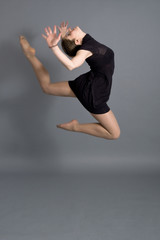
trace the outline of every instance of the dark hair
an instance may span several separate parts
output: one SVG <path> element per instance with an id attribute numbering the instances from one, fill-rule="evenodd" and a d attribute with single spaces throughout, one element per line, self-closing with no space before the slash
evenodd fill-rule
<path id="1" fill-rule="evenodd" d="M 74 39 L 72 40 L 68 40 L 70 39 L 63 38 L 61 41 L 61 45 L 65 53 L 71 57 L 74 57 L 79 49 L 80 49 L 80 46 L 75 44 L 75 40 Z"/>

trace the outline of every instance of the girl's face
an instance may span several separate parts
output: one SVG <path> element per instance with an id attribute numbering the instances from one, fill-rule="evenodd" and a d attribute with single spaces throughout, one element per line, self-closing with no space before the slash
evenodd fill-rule
<path id="1" fill-rule="evenodd" d="M 72 29 L 70 28 L 69 27 L 68 32 L 65 37 L 65 38 L 71 40 L 78 38 L 80 34 L 82 31 L 77 25 L 76 27 Z"/>

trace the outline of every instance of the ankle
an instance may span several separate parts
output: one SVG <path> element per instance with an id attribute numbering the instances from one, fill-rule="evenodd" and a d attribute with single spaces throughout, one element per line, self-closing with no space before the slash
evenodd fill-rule
<path id="1" fill-rule="evenodd" d="M 80 123 L 79 122 L 75 124 L 74 123 L 73 130 L 73 131 L 78 132 L 80 131 Z"/>
<path id="2" fill-rule="evenodd" d="M 27 59 L 31 62 L 34 60 L 35 56 L 36 55 L 28 54 L 24 54 Z"/>
<path id="3" fill-rule="evenodd" d="M 80 125 L 78 121 L 76 120 L 72 120 L 71 131 L 78 132 L 79 130 L 79 125 Z"/>

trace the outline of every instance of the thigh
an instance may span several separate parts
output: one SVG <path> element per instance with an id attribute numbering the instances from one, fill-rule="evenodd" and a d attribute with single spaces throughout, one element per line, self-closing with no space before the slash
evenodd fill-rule
<path id="1" fill-rule="evenodd" d="M 48 90 L 48 94 L 54 95 L 57 96 L 72 97 L 76 97 L 74 93 L 70 87 L 68 83 L 68 81 L 61 81 L 63 82 L 58 82 L 49 84 Z"/>
<path id="2" fill-rule="evenodd" d="M 116 119 L 112 111 L 111 110 L 106 113 L 102 114 L 95 114 L 91 113 L 92 116 L 111 134 L 114 134 L 120 132 L 120 128 Z"/>

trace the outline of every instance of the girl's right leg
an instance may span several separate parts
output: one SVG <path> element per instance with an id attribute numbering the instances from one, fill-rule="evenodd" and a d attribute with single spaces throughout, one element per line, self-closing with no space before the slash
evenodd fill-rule
<path id="1" fill-rule="evenodd" d="M 45 93 L 50 94 L 57 96 L 73 97 L 77 97 L 75 95 L 69 86 L 68 81 L 52 83 L 50 81 L 50 77 L 48 72 L 43 65 L 38 59 L 35 55 L 35 49 L 31 47 L 26 39 L 22 36 L 20 36 L 20 43 L 23 51 L 26 57 L 31 64 L 42 89 Z"/>
<path id="2" fill-rule="evenodd" d="M 116 119 L 112 111 L 111 110 L 106 113 L 102 114 L 95 114 L 91 113 L 91 115 L 99 122 L 93 123 L 86 123 L 80 124 L 77 120 L 73 120 L 67 123 L 65 123 L 57 125 L 57 127 L 67 130 L 77 132 L 79 132 L 102 138 L 112 140 L 118 139 L 120 136 L 120 128 Z"/>

